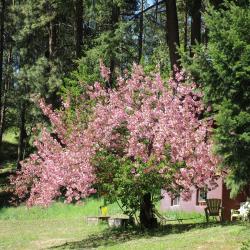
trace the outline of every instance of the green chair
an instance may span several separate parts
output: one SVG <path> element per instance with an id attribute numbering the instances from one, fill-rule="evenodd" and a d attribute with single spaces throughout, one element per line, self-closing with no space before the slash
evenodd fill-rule
<path id="1" fill-rule="evenodd" d="M 203 210 L 205 210 L 206 219 L 208 223 L 209 221 L 209 217 L 211 216 L 216 217 L 217 217 L 217 215 L 222 223 L 223 217 L 223 207 L 221 205 L 221 199 L 206 199 L 206 201 L 207 207 Z"/>

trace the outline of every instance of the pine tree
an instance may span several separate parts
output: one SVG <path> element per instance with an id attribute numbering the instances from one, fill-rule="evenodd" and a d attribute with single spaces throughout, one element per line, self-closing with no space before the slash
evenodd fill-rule
<path id="1" fill-rule="evenodd" d="M 207 46 L 200 46 L 196 48 L 193 60 L 186 61 L 185 65 L 198 80 L 199 84 L 204 90 L 207 104 L 212 107 L 215 115 L 215 132 L 214 139 L 216 143 L 216 152 L 223 158 L 223 165 L 228 173 L 227 186 L 232 189 L 231 195 L 235 195 L 245 186 L 249 184 L 250 174 L 250 107 L 249 103 L 250 87 L 249 83 L 250 75 L 250 40 L 249 36 L 250 22 L 250 16 L 249 1 L 243 1 L 237 5 L 234 3 L 228 3 L 218 10 L 210 9 L 204 18 L 209 31 L 208 36 L 209 40 Z"/>

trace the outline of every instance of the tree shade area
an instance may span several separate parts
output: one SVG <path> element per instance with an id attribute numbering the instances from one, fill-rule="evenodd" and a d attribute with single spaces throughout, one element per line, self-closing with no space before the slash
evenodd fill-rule
<path id="1" fill-rule="evenodd" d="M 77 203 L 89 196 L 102 196 L 106 202 L 118 202 L 129 217 L 139 212 L 141 224 L 147 228 L 155 227 L 154 203 L 161 199 L 161 189 L 165 190 L 174 198 L 181 196 L 185 200 L 190 200 L 193 188 L 206 190 L 215 188 L 217 179 L 223 176 L 233 198 L 250 185 L 250 76 L 250 8 L 248 0 L 96 0 L 32 0 L 14 1 L 0 0 L 0 170 L 11 169 L 8 195 L 16 202 L 25 202 L 29 206 L 37 205 L 48 206 L 55 200 L 63 200 L 68 203 Z"/>

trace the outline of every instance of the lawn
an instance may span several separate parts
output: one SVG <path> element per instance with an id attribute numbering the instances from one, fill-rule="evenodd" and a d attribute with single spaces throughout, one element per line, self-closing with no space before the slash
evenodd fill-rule
<path id="1" fill-rule="evenodd" d="M 223 249 L 227 250 L 234 249 L 239 249 L 243 246 L 242 242 L 246 242 L 250 237 L 250 228 L 249 224 L 242 224 L 238 223 L 221 225 L 216 223 L 212 223 L 208 225 L 204 222 L 203 216 L 192 214 L 181 214 L 177 215 L 187 218 L 183 224 L 171 224 L 152 231 L 142 231 L 139 229 L 113 230 L 108 228 L 107 224 L 93 225 L 87 225 L 84 218 L 89 215 L 97 215 L 99 206 L 102 204 L 102 200 L 90 199 L 85 204 L 73 205 L 68 205 L 61 203 L 56 203 L 47 209 L 35 207 L 29 209 L 23 206 L 17 207 L 2 208 L 0 211 L 0 249 L 86 249 L 98 248 L 103 249 L 206 249 Z M 114 204 L 108 207 L 110 214 L 115 215 L 122 214 L 118 206 Z M 168 215 L 173 217 L 173 214 Z"/>
<path id="2" fill-rule="evenodd" d="M 97 215 L 99 211 L 99 206 L 103 204 L 103 200 L 93 199 L 88 199 L 85 203 L 77 205 L 69 205 L 57 202 L 48 208 L 42 208 L 38 207 L 26 208 L 25 206 L 13 207 L 3 207 L 8 204 L 9 195 L 8 190 L 8 177 L 15 164 L 10 158 L 15 158 L 8 153 L 16 146 L 16 140 L 13 132 L 5 135 L 4 141 L 5 143 L 6 158 L 0 170 L 0 249 L 6 250 L 8 249 L 13 250 L 26 249 L 30 250 L 43 249 L 91 249 L 95 248 L 102 249 L 141 249 L 145 250 L 150 249 L 212 249 L 223 249 L 227 250 L 234 249 L 250 249 L 250 224 L 228 224 L 222 225 L 215 223 L 205 224 L 204 215 L 195 213 L 171 212 L 161 212 L 166 216 L 170 218 L 184 218 L 182 225 L 174 222 L 156 230 L 150 231 L 143 231 L 138 228 L 133 228 L 118 230 L 110 229 L 106 224 L 94 225 L 87 225 L 85 220 L 86 216 Z M 118 216 L 123 213 L 116 204 L 108 205 L 109 214 Z M 242 242 L 246 242 L 245 247 Z M 159 203 L 157 206 L 159 211 Z"/>

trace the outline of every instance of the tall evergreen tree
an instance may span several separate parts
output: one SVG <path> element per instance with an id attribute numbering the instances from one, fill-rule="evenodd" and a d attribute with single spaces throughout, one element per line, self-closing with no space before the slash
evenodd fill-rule
<path id="1" fill-rule="evenodd" d="M 204 91 L 207 104 L 212 107 L 215 117 L 215 133 L 216 151 L 222 158 L 222 164 L 228 173 L 227 184 L 231 191 L 231 195 L 235 195 L 247 185 L 249 184 L 250 176 L 250 107 L 249 103 L 250 89 L 249 80 L 250 82 L 250 39 L 249 35 L 250 23 L 250 15 L 249 0 L 238 4 L 232 3 L 228 3 L 218 10 L 210 9 L 204 18 L 209 31 L 208 36 L 209 40 L 207 46 L 199 46 L 195 51 L 195 55 L 192 60 L 185 61 L 186 67 L 190 70 L 194 77 L 198 79 L 201 87 Z"/>

